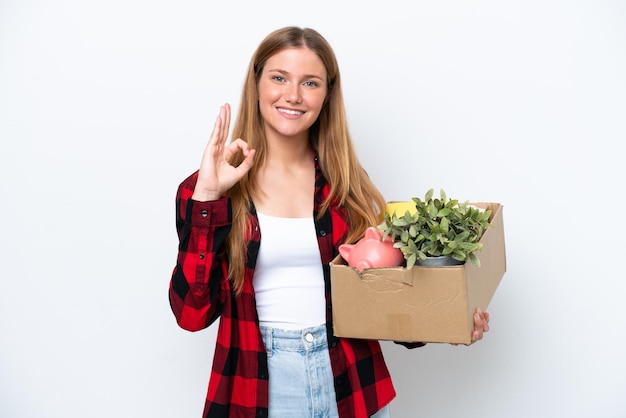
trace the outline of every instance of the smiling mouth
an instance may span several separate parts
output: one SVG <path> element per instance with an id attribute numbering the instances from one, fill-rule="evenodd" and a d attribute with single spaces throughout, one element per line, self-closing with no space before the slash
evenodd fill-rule
<path id="1" fill-rule="evenodd" d="M 289 115 L 301 115 L 305 113 L 302 111 L 291 110 L 282 108 L 277 108 L 278 111 Z"/>

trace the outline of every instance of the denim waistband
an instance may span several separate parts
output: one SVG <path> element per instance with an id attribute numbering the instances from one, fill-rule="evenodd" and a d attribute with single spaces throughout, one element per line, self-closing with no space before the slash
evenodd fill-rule
<path id="1" fill-rule="evenodd" d="M 268 349 L 272 348 L 296 351 L 305 351 L 327 346 L 326 324 L 299 330 L 289 330 L 260 326 L 260 328 L 265 344 Z"/>

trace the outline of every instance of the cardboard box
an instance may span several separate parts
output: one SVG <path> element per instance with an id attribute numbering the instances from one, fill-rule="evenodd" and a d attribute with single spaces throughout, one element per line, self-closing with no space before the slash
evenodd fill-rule
<path id="1" fill-rule="evenodd" d="M 409 270 L 403 267 L 365 269 L 361 272 L 347 265 L 340 255 L 330 263 L 334 330 L 334 334 L 341 337 L 401 341 L 470 344 L 473 327 L 473 314 L 476 308 L 486 310 L 506 270 L 506 261 L 502 207 L 499 203 L 473 203 L 477 206 L 492 210 L 490 225 L 481 239 L 484 248 L 476 254 L 482 263 L 480 268 L 469 262 L 459 266 L 439 267 L 416 266 Z"/>

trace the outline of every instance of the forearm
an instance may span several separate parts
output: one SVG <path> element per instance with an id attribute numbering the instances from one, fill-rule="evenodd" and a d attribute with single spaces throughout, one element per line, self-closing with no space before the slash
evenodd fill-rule
<path id="1" fill-rule="evenodd" d="M 229 201 L 225 198 L 210 202 L 196 202 L 189 198 L 188 189 L 179 192 L 177 200 L 177 229 L 179 237 L 179 247 L 176 267 L 172 274 L 169 291 L 170 305 L 178 323 L 184 329 L 195 331 L 205 328 L 219 315 L 221 295 L 229 289 L 227 263 L 221 253 L 231 226 L 231 215 Z"/>

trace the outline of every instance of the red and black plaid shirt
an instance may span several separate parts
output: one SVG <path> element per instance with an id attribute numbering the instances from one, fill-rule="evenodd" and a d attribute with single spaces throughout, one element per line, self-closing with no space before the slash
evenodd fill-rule
<path id="1" fill-rule="evenodd" d="M 171 279 L 169 294 L 171 307 L 179 325 L 186 330 L 195 331 L 206 328 L 220 317 L 212 369 L 203 416 L 207 418 L 264 418 L 268 416 L 268 374 L 267 355 L 259 328 L 252 281 L 261 236 L 255 209 L 251 208 L 249 215 L 253 226 L 248 237 L 248 254 L 243 292 L 236 297 L 227 276 L 228 266 L 221 250 L 231 227 L 231 214 L 230 201 L 226 198 L 210 202 L 198 202 L 191 199 L 197 178 L 197 171 L 180 184 L 176 200 L 176 226 L 180 241 L 177 262 Z M 317 166 L 314 201 L 315 205 L 315 225 L 323 267 L 326 290 L 326 322 L 329 350 L 340 418 L 367 418 L 395 398 L 395 391 L 378 341 L 337 338 L 333 334 L 329 262 L 338 254 L 338 246 L 344 242 L 348 229 L 347 210 L 334 204 L 318 221 L 319 206 L 329 194 L 329 186 Z"/>

